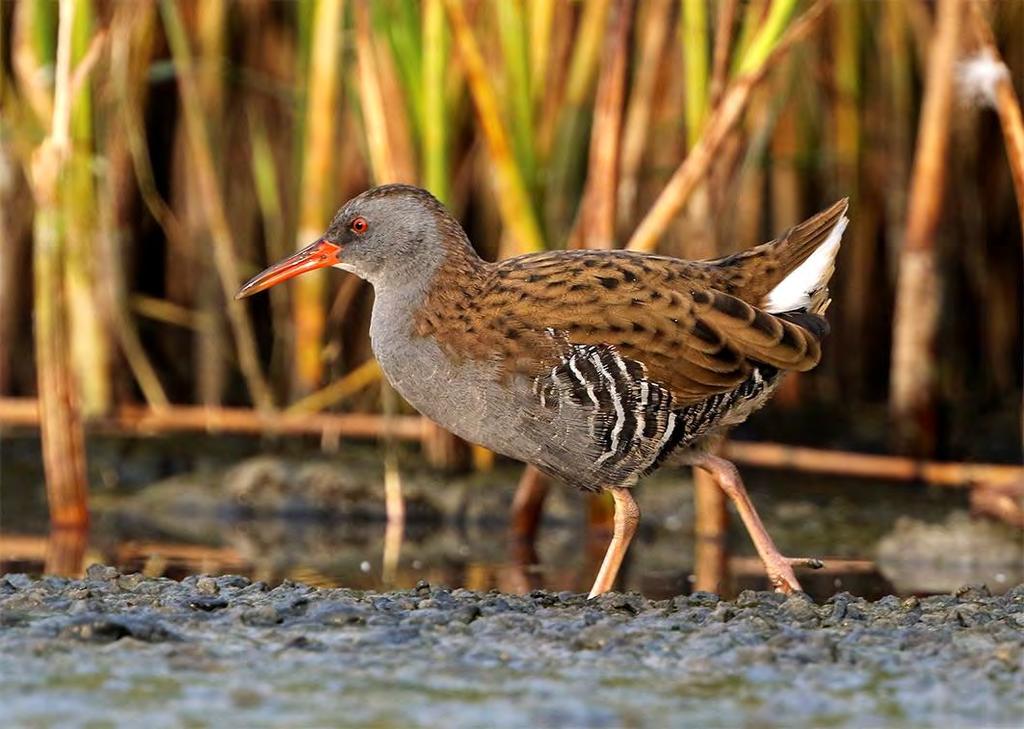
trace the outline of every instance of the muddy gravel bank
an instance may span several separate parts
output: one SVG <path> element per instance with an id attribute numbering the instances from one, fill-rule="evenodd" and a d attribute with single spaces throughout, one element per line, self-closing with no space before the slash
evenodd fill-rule
<path id="1" fill-rule="evenodd" d="M 1012 725 L 1024 710 L 1021 662 L 1024 643 L 1024 584 L 994 598 L 983 588 L 968 588 L 954 595 L 866 602 L 843 593 L 819 605 L 803 597 L 747 592 L 731 603 L 700 593 L 660 602 L 618 593 L 589 602 L 578 594 L 538 592 L 523 596 L 453 590 L 421 584 L 414 590 L 368 593 L 287 583 L 272 588 L 239 576 L 192 576 L 180 582 L 123 574 L 95 565 L 81 581 L 8 575 L 0 579 L 0 697 L 7 722 L 37 726 L 84 724 L 106 718 L 155 726 L 507 726 L 822 725 Z"/>

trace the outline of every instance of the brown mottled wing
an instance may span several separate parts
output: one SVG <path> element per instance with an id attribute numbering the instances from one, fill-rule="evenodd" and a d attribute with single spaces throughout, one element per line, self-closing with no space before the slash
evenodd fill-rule
<path id="1" fill-rule="evenodd" d="M 498 263 L 480 291 L 474 308 L 486 317 L 475 334 L 475 345 L 502 358 L 511 371 L 534 375 L 549 367 L 561 356 L 560 345 L 610 345 L 624 357 L 645 365 L 649 378 L 668 388 L 678 406 L 693 403 L 741 385 L 750 375 L 753 363 L 762 363 L 785 370 L 809 370 L 820 358 L 819 331 L 814 331 L 758 309 L 736 297 L 709 287 L 708 275 L 695 264 L 676 259 L 625 252 L 574 251 L 523 256 Z"/>

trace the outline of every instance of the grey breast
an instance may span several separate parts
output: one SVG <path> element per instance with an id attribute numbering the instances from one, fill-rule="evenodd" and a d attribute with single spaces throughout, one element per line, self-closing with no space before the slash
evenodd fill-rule
<path id="1" fill-rule="evenodd" d="M 456 362 L 449 358 L 433 338 L 415 336 L 413 321 L 417 298 L 378 288 L 370 325 L 371 344 L 375 355 L 389 381 L 402 396 L 420 412 L 463 439 L 477 443 L 510 457 L 529 461 L 535 447 L 517 427 L 519 415 L 516 405 L 516 389 L 502 385 L 498 365 L 488 362 L 466 361 Z"/>

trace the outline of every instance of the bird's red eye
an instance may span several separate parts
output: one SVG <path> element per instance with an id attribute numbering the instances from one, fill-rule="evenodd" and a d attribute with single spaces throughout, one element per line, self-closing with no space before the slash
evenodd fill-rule
<path id="1" fill-rule="evenodd" d="M 362 234 L 366 232 L 368 228 L 368 224 L 364 217 L 358 217 L 353 219 L 350 225 L 352 231 L 358 234 Z"/>

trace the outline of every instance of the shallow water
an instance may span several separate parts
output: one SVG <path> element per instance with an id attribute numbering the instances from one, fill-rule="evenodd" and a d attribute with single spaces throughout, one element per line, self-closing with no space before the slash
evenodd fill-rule
<path id="1" fill-rule="evenodd" d="M 48 533 L 36 440 L 27 437 L 0 440 L 0 571 L 79 575 L 89 563 L 99 562 L 153 576 L 233 572 L 274 584 L 286 578 L 323 586 L 368 589 L 412 588 L 420 579 L 447 586 L 521 593 L 536 589 L 587 591 L 608 541 L 607 503 L 555 485 L 534 555 L 507 539 L 504 520 L 520 469 L 508 463 L 487 474 L 447 476 L 426 470 L 415 453 L 401 453 L 399 462 L 410 515 L 403 528 L 388 528 L 385 518 L 379 449 L 353 445 L 330 457 L 307 442 L 276 443 L 257 439 L 193 437 L 139 440 L 92 438 L 90 452 L 94 522 L 87 537 Z M 919 595 L 946 593 L 966 583 L 984 583 L 996 594 L 1023 580 L 1019 531 L 983 518 L 971 518 L 963 490 L 744 468 L 749 489 L 769 529 L 785 553 L 823 558 L 825 570 L 800 572 L 801 583 L 819 601 L 842 589 L 873 600 L 886 594 Z M 657 600 L 691 592 L 694 587 L 695 536 L 692 491 L 688 474 L 663 472 L 638 490 L 644 520 L 625 566 L 621 586 Z M 714 575 L 717 591 L 728 598 L 744 589 L 764 589 L 768 585 L 740 523 L 733 517 L 725 540 L 728 558 L 724 572 Z"/>

